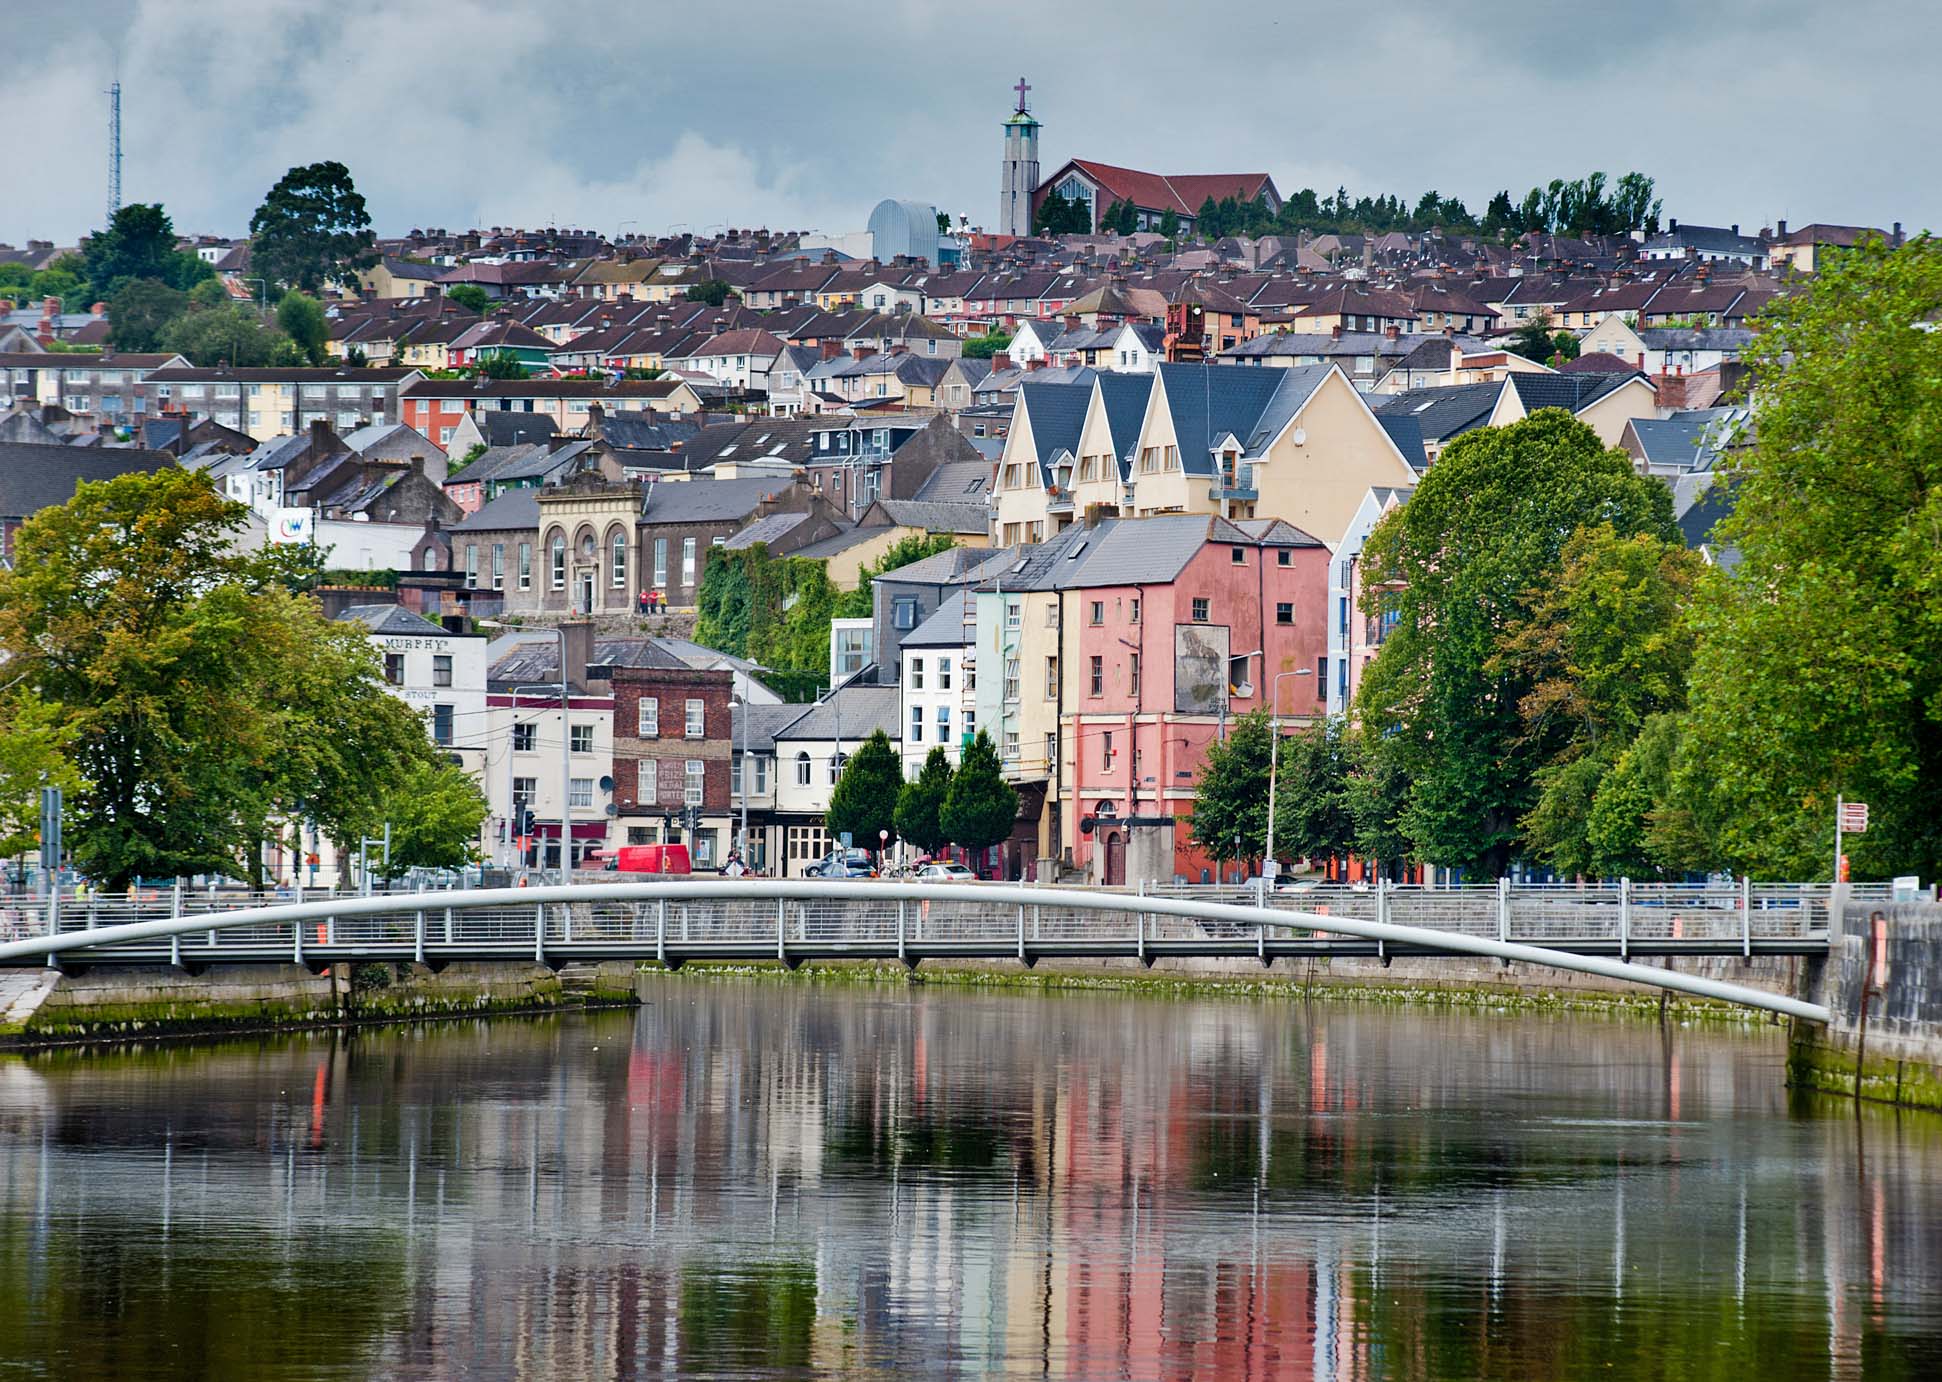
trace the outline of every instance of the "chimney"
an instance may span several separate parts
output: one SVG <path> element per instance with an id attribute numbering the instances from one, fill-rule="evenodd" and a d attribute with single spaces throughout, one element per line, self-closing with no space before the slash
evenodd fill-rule
<path id="1" fill-rule="evenodd" d="M 567 685 L 573 690 L 584 693 L 588 688 L 586 670 L 594 655 L 594 626 L 590 619 L 576 617 L 562 621 L 560 627 L 564 640 L 566 663 L 564 674 Z"/>
<path id="2" fill-rule="evenodd" d="M 1738 223 L 1732 223 L 1730 226 L 1730 231 L 1732 234 L 1737 236 L 1739 234 L 1740 228 Z"/>
<path id="3" fill-rule="evenodd" d="M 1903 226 L 1899 220 L 1892 223 L 1892 233 L 1889 241 L 1892 246 L 1899 246 L 1903 241 Z"/>
<path id="4" fill-rule="evenodd" d="M 1786 219 L 1782 218 L 1777 221 L 1776 226 L 1776 238 L 1782 240 L 1786 238 L 1788 234 L 1788 223 Z"/>
<path id="5" fill-rule="evenodd" d="M 1398 339 L 1400 330 L 1398 326 L 1393 323 L 1384 328 L 1384 334 L 1387 339 L 1392 340 Z"/>
<path id="6" fill-rule="evenodd" d="M 1044 357 L 1039 357 L 1031 361 L 1027 366 L 1027 372 L 1035 372 L 1045 367 L 1047 362 Z"/>
<path id="7" fill-rule="evenodd" d="M 851 352 L 854 359 L 858 361 L 862 361 L 868 357 L 870 353 L 867 347 L 859 345 L 852 348 Z"/>
<path id="8" fill-rule="evenodd" d="M 329 444 L 330 430 L 327 420 L 320 418 L 313 418 L 309 423 L 310 445 L 314 455 L 324 455 Z"/>
<path id="9" fill-rule="evenodd" d="M 587 412 L 590 426 L 599 426 L 604 420 L 604 406 L 597 402 L 589 403 Z"/>
<path id="10" fill-rule="evenodd" d="M 1007 352 L 996 352 L 990 357 L 992 372 L 1008 371 L 1014 366 Z"/>
<path id="11" fill-rule="evenodd" d="M 823 338 L 818 343 L 819 359 L 826 360 L 835 358 L 843 353 L 842 343 L 838 340 L 831 338 Z"/>
<path id="12" fill-rule="evenodd" d="M 1338 340 L 1341 337 L 1343 329 L 1339 319 L 1331 329 L 1331 337 Z"/>

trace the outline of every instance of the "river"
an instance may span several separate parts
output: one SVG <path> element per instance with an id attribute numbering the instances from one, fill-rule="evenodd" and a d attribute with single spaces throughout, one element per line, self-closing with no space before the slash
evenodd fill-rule
<path id="1" fill-rule="evenodd" d="M 1769 1379 L 1942 1376 L 1942 1119 L 1788 1094 L 1780 1031 L 1340 1003 L 655 977 L 639 1010 L 0 1057 L 0 1377 L 135 1378 L 834 1376 Z"/>

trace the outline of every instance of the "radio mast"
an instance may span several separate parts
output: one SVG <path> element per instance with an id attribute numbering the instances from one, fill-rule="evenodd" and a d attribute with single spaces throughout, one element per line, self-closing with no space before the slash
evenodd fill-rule
<path id="1" fill-rule="evenodd" d="M 109 147 L 108 168 L 107 219 L 110 224 L 121 205 L 121 87 L 118 80 L 112 84 L 107 93 L 109 100 Z"/>

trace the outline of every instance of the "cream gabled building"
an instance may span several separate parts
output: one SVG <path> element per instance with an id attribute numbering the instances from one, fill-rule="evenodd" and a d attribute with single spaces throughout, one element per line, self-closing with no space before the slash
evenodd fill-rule
<path id="1" fill-rule="evenodd" d="M 995 545 L 1008 546 L 1043 541 L 1071 522 L 1074 511 L 1071 487 L 1074 463 L 1094 386 L 1090 384 L 1022 384 L 1018 389 L 1012 420 L 999 461 L 992 535 Z"/>
<path id="2" fill-rule="evenodd" d="M 1319 365 L 1288 369 L 1169 363 L 1158 368 L 1133 451 L 1131 514 L 1137 516 L 1174 512 L 1205 513 L 1238 519 L 1260 516 L 1282 519 L 1308 532 L 1340 532 L 1371 487 L 1415 484 L 1416 467 L 1337 365 Z"/>

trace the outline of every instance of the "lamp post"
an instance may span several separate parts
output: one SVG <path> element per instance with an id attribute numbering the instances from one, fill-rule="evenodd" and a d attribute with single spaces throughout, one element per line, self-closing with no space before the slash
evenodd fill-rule
<path id="1" fill-rule="evenodd" d="M 1305 667 L 1276 674 L 1272 682 L 1270 702 L 1271 712 L 1270 724 L 1271 734 L 1270 777 L 1265 852 L 1262 874 L 1262 891 L 1264 895 L 1271 868 L 1278 875 L 1278 866 L 1274 852 L 1274 837 L 1279 731 L 1279 685 L 1287 678 L 1313 675 L 1313 669 Z"/>
<path id="2" fill-rule="evenodd" d="M 558 660 L 560 706 L 562 721 L 561 770 L 561 807 L 559 871 L 561 886 L 571 884 L 571 760 L 570 687 L 567 671 L 567 645 L 565 627 L 561 625 L 553 629 L 558 641 Z M 494 620 L 477 620 L 477 627 L 512 629 L 519 627 Z M 519 692 L 523 689 L 553 689 L 551 684 L 541 683 L 529 688 L 513 687 L 515 719 Z"/>

